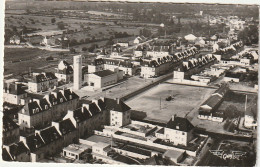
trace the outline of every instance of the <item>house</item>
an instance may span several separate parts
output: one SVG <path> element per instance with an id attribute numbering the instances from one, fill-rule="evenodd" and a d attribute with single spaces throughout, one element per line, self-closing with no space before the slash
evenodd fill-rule
<path id="1" fill-rule="evenodd" d="M 19 36 L 15 35 L 11 37 L 9 43 L 11 44 L 15 44 L 19 45 L 21 41 Z"/>
<path id="2" fill-rule="evenodd" d="M 130 114 L 130 110 L 131 108 L 119 99 L 107 99 L 105 100 L 107 109 L 111 110 L 110 111 L 110 125 L 113 126 L 117 126 L 119 127 L 124 126 L 131 123 Z"/>
<path id="3" fill-rule="evenodd" d="M 224 79 L 225 82 L 240 82 L 243 78 L 243 73 L 236 73 L 230 72 L 226 72 Z"/>
<path id="4" fill-rule="evenodd" d="M 30 151 L 30 161 L 33 162 L 37 162 L 42 159 L 45 158 L 45 154 L 47 149 L 48 149 L 48 145 L 46 145 L 41 137 L 38 133 L 33 133 L 33 134 L 26 136 L 20 136 L 20 141 L 24 143 L 24 144 Z"/>
<path id="5" fill-rule="evenodd" d="M 78 138 L 77 137 L 77 132 L 76 128 L 73 123 L 72 123 L 70 119 L 64 119 L 64 120 L 53 122 L 52 121 L 52 126 L 54 126 L 58 132 L 63 138 L 63 147 L 65 147 L 72 143 L 73 143 L 77 142 Z"/>
<path id="6" fill-rule="evenodd" d="M 198 37 L 194 40 L 195 44 L 195 45 L 199 45 L 201 49 L 203 47 L 204 47 L 206 43 L 204 39 L 202 37 Z"/>
<path id="7" fill-rule="evenodd" d="M 63 82 L 68 83 L 73 81 L 73 69 L 71 65 L 64 60 L 63 60 L 58 64 L 58 68 L 56 68 L 56 71 L 55 76 L 57 77 L 58 81 L 62 81 Z"/>
<path id="8" fill-rule="evenodd" d="M 165 57 L 169 55 L 169 51 L 170 47 L 168 46 L 152 46 L 148 48 L 146 53 L 146 57 L 158 58 L 158 57 L 162 58 L 160 57 Z"/>
<path id="9" fill-rule="evenodd" d="M 43 45 L 47 47 L 50 46 L 54 46 L 55 44 L 55 38 L 51 37 L 44 36 L 44 37 L 41 42 L 41 45 Z"/>
<path id="10" fill-rule="evenodd" d="M 87 73 L 84 77 L 84 81 L 88 83 L 89 86 L 93 87 L 93 89 L 99 89 L 116 83 L 120 80 L 123 79 L 123 71 L 121 71 L 117 69 L 114 70 L 116 71 L 106 70 L 100 71 L 88 74 Z"/>
<path id="11" fill-rule="evenodd" d="M 28 102 L 23 103 L 24 107 L 18 114 L 18 125 L 19 123 L 21 129 L 40 127 L 48 125 L 54 120 L 60 119 L 64 116 L 65 116 L 68 110 L 73 110 L 77 108 L 78 108 L 79 102 L 79 96 L 72 91 L 68 89 L 63 89 L 65 90 L 60 90 L 54 91 L 49 94 L 45 95 L 43 98 L 37 99 L 32 99 L 27 103 Z"/>
<path id="12" fill-rule="evenodd" d="M 83 145 L 84 144 L 78 145 L 80 144 L 70 144 L 70 145 L 64 148 L 63 147 L 63 152 L 62 152 L 64 157 L 66 157 L 70 159 L 77 160 L 81 159 L 84 152 L 86 152 L 88 149 L 88 147 Z"/>
<path id="13" fill-rule="evenodd" d="M 78 138 L 80 137 L 92 135 L 94 132 L 94 130 L 101 128 L 101 126 L 110 124 L 109 123 L 109 112 L 107 108 L 106 107 L 106 98 L 95 100 L 88 102 L 83 101 L 82 107 L 78 108 L 74 110 L 69 110 L 62 120 L 64 120 L 69 118 L 73 124 L 77 129 L 78 133 L 77 134 Z"/>
<path id="14" fill-rule="evenodd" d="M 195 42 L 195 41 L 197 37 L 195 35 L 191 34 L 184 36 L 184 39 L 190 42 Z"/>
<path id="15" fill-rule="evenodd" d="M 19 126 L 12 120 L 8 117 L 7 116 L 3 116 L 2 121 L 3 119 L 3 131 L 2 136 L 3 134 L 2 139 L 4 140 L 2 140 L 4 145 L 8 145 L 12 143 L 18 142 L 19 140 L 19 134 L 20 136 L 19 130 Z"/>
<path id="16" fill-rule="evenodd" d="M 28 82 L 28 90 L 31 92 L 35 92 L 35 93 L 47 91 L 50 89 L 55 89 L 58 84 L 58 78 L 53 73 L 49 72 L 45 72 L 43 73 L 34 73 L 31 81 Z"/>
<path id="17" fill-rule="evenodd" d="M 3 149 L 6 149 L 7 152 L 10 156 L 12 161 L 26 162 L 30 162 L 30 150 L 25 146 L 23 142 L 19 141 L 21 142 L 10 144 L 12 145 L 3 145 Z"/>
<path id="18" fill-rule="evenodd" d="M 168 122 L 166 125 L 166 127 L 164 129 L 164 134 L 165 140 L 169 140 L 171 142 L 175 145 L 182 145 L 186 146 L 193 137 L 193 133 L 194 127 L 187 118 L 179 117 L 174 115 Z"/>
<path id="19" fill-rule="evenodd" d="M 25 98 L 27 97 L 27 93 L 22 87 L 23 85 L 22 84 L 10 83 L 4 83 L 3 89 L 4 87 L 3 94 L 3 101 L 13 104 L 21 104 L 21 99 Z"/>
<path id="20" fill-rule="evenodd" d="M 111 147 L 110 144 L 105 143 L 101 142 L 98 142 L 92 146 L 92 152 L 94 157 L 97 156 L 98 158 L 98 155 L 104 156 L 108 156 L 108 152 L 111 151 Z"/>
<path id="21" fill-rule="evenodd" d="M 127 42 L 118 42 L 112 46 L 115 46 L 119 45 L 121 47 L 127 48 L 129 45 L 129 43 Z"/>
<path id="22" fill-rule="evenodd" d="M 146 38 L 143 36 L 140 36 L 136 37 L 133 41 L 133 43 L 134 45 L 139 44 L 143 42 L 145 42 Z"/>
<path id="23" fill-rule="evenodd" d="M 45 153 L 46 156 L 50 156 L 56 154 L 56 153 L 61 151 L 63 146 L 63 139 L 62 137 L 54 126 L 51 126 L 44 129 L 36 130 L 35 129 L 35 134 L 38 134 L 41 138 L 44 144 L 48 146 Z"/>

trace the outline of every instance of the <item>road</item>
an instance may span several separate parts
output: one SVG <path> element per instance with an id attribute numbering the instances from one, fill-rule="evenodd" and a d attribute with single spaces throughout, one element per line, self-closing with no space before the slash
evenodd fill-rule
<path id="1" fill-rule="evenodd" d="M 129 47 L 123 50 L 122 49 L 122 53 L 123 53 L 129 50 L 134 49 L 139 46 L 142 45 L 146 44 L 153 41 L 158 39 L 159 38 L 154 38 L 152 39 L 139 44 Z"/>

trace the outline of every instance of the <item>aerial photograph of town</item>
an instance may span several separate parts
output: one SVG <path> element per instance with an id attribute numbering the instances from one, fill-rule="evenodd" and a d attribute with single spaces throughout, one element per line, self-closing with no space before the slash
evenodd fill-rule
<path id="1" fill-rule="evenodd" d="M 59 0 L 6 0 L 4 15 L 4 44 L 2 122 L 2 159 L 8 165 L 13 162 L 51 163 L 129 165 L 201 166 L 257 166 L 257 139 L 259 32 L 259 5 L 245 4 L 184 3 L 132 2 L 100 2 Z"/>

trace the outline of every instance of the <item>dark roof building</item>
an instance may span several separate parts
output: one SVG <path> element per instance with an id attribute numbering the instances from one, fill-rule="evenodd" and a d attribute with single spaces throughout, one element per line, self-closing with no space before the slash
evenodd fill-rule
<path id="1" fill-rule="evenodd" d="M 19 128 L 19 126 L 12 120 L 8 117 L 7 116 L 3 116 L 3 131 L 4 133 L 10 131 L 14 130 L 15 129 Z"/>
<path id="2" fill-rule="evenodd" d="M 105 77 L 116 73 L 110 70 L 102 70 L 104 71 L 99 71 L 92 74 L 94 74 L 100 77 Z"/>
<path id="3" fill-rule="evenodd" d="M 170 121 L 166 124 L 166 128 L 168 128 L 180 131 L 188 132 L 194 128 L 194 127 L 187 118 L 177 117 L 178 116 L 173 116 L 171 120 L 170 118 Z"/>
<path id="4" fill-rule="evenodd" d="M 7 93 L 15 95 L 20 95 L 28 93 L 26 92 L 25 91 L 22 87 L 24 86 L 22 84 L 8 83 L 4 83 L 4 93 Z"/>
<path id="5" fill-rule="evenodd" d="M 104 101 L 107 109 L 110 110 L 121 112 L 125 112 L 131 109 L 128 105 L 125 104 L 122 100 L 118 99 L 114 99 L 104 98 Z"/>
<path id="6" fill-rule="evenodd" d="M 17 156 L 23 153 L 28 153 L 29 151 L 27 147 L 26 147 L 22 141 L 20 141 L 20 142 L 12 144 L 8 146 L 9 148 L 9 154 L 11 155 L 12 159 L 16 159 Z"/>

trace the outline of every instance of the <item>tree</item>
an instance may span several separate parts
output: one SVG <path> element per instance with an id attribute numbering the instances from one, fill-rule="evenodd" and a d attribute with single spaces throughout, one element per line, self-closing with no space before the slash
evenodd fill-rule
<path id="1" fill-rule="evenodd" d="M 82 51 L 87 51 L 88 50 L 85 46 L 84 48 L 83 46 Z"/>
<path id="2" fill-rule="evenodd" d="M 70 52 L 72 53 L 76 53 L 76 50 L 74 48 L 70 48 Z"/>
<path id="3" fill-rule="evenodd" d="M 58 29 L 62 30 L 65 29 L 65 24 L 62 22 L 58 22 L 57 25 Z"/>
<path id="4" fill-rule="evenodd" d="M 52 17 L 51 22 L 53 25 L 56 21 L 56 19 L 54 18 L 53 19 Z"/>
<path id="5" fill-rule="evenodd" d="M 108 46 L 112 46 L 114 43 L 114 41 L 112 40 L 108 40 L 106 44 Z"/>

